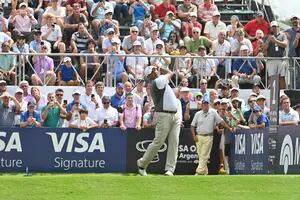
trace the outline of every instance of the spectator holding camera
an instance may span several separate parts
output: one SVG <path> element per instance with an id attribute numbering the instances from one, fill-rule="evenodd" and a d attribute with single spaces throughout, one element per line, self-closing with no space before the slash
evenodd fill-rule
<path id="1" fill-rule="evenodd" d="M 256 107 L 255 105 L 253 112 L 256 117 L 256 123 L 254 124 L 249 124 L 249 127 L 252 129 L 262 128 L 269 127 L 270 123 L 268 118 L 266 114 L 262 112 L 262 108 L 261 107 L 257 105 Z"/>
<path id="2" fill-rule="evenodd" d="M 231 101 L 232 105 L 232 114 L 236 120 L 235 120 L 233 124 L 232 124 L 235 129 L 239 124 L 244 125 L 246 121 L 245 120 L 245 119 L 243 115 L 242 108 L 242 104 L 241 99 L 237 98 L 233 98 Z"/>
<path id="3" fill-rule="evenodd" d="M 102 101 L 102 103 L 103 107 L 99 108 L 96 110 L 97 120 L 96 120 L 100 128 L 108 128 L 117 126 L 118 122 L 118 113 L 117 109 L 113 108 L 111 105 L 110 97 L 108 96 L 103 96 Z"/>
<path id="4" fill-rule="evenodd" d="M 88 80 L 85 85 L 85 93 L 80 96 L 80 101 L 84 106 L 85 104 L 86 108 L 88 111 L 89 112 L 88 115 L 91 119 L 95 121 L 97 117 L 95 111 L 98 107 L 99 109 L 99 103 L 97 102 L 95 94 L 94 95 L 93 90 L 94 82 L 90 80 Z"/>
<path id="5" fill-rule="evenodd" d="M 79 118 L 75 120 L 74 120 L 70 123 L 69 128 L 76 128 L 80 129 L 85 132 L 86 131 L 90 129 L 95 128 L 97 127 L 97 123 L 92 120 L 92 119 L 88 117 L 88 111 L 84 109 L 80 109 L 79 112 Z"/>
<path id="6" fill-rule="evenodd" d="M 160 37 L 163 41 L 167 41 L 169 36 L 171 32 L 176 32 L 174 33 L 178 34 L 181 27 L 180 21 L 176 19 L 174 12 L 170 11 L 169 10 L 166 14 L 166 15 L 163 20 L 159 24 Z"/>
<path id="7" fill-rule="evenodd" d="M 67 114 L 66 118 L 70 123 L 74 121 L 79 119 L 79 110 L 82 109 L 86 110 L 86 106 L 82 104 L 80 100 L 81 92 L 78 90 L 74 90 L 72 95 L 73 97 L 73 101 L 67 105 L 66 112 L 67 110 Z M 69 125 L 67 121 L 64 125 L 64 127 L 69 127 Z"/>
<path id="8" fill-rule="evenodd" d="M 6 126 L 11 127 L 15 125 L 15 116 L 20 113 L 19 112 L 21 109 L 20 105 L 16 98 L 10 95 L 6 92 L 4 92 L 0 97 L 1 100 L 0 105 L 0 126 Z M 13 105 L 12 103 L 13 101 Z"/>
<path id="9" fill-rule="evenodd" d="M 36 104 L 34 100 L 32 100 L 28 102 L 27 107 L 27 111 L 22 112 L 21 115 L 20 126 L 21 128 L 30 127 L 41 127 L 41 117 L 40 112 L 39 112 L 34 108 L 36 108 Z"/>
<path id="10" fill-rule="evenodd" d="M 127 93 L 126 96 L 126 101 L 123 107 L 123 111 L 120 115 L 120 126 L 121 130 L 125 131 L 128 128 L 136 128 L 134 129 L 139 130 L 141 129 L 141 125 L 142 115 L 141 106 L 137 104 L 133 103 L 133 94 L 131 93 Z"/>
<path id="11" fill-rule="evenodd" d="M 42 108 L 41 113 L 41 117 L 44 122 L 44 126 L 47 127 L 55 128 L 58 127 L 61 115 L 65 115 L 67 114 L 65 109 L 63 108 L 61 104 L 56 101 L 55 94 L 53 93 L 48 93 L 48 102 L 46 106 Z"/>

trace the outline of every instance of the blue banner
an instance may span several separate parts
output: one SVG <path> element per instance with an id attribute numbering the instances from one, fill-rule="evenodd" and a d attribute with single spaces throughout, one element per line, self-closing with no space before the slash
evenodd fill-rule
<path id="1" fill-rule="evenodd" d="M 127 136 L 119 129 L 92 129 L 87 132 L 82 132 L 77 129 L 53 129 L 41 128 L 37 129 L 33 128 L 0 128 L 0 172 L 16 172 L 25 171 L 26 167 L 31 172 L 126 172 Z"/>
<path id="2" fill-rule="evenodd" d="M 238 129 L 236 133 L 232 134 L 231 141 L 230 169 L 230 174 L 268 174 L 268 149 L 269 129 L 254 129 L 250 130 L 242 129 Z"/>

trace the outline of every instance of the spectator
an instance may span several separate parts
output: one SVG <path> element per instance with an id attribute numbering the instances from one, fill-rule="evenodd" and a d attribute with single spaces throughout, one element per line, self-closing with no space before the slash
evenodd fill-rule
<path id="1" fill-rule="evenodd" d="M 39 113 L 36 109 L 35 111 L 36 105 L 34 101 L 29 101 L 27 105 L 27 111 L 22 112 L 21 115 L 20 126 L 21 128 L 30 127 L 37 127 L 37 128 L 41 127 L 41 120 L 40 111 Z"/>
<path id="2" fill-rule="evenodd" d="M 204 78 L 208 80 L 208 87 L 212 87 L 214 86 L 216 81 L 218 80 L 216 70 L 217 70 L 216 67 L 214 60 L 212 59 L 202 58 L 207 56 L 205 46 L 200 46 L 198 50 L 198 56 L 200 56 L 200 58 L 196 58 L 193 60 L 191 81 L 193 86 L 193 87 L 197 87 L 197 83 L 199 79 Z"/>
<path id="3" fill-rule="evenodd" d="M 170 64 L 171 64 L 171 58 L 165 56 L 168 56 L 167 52 L 166 54 L 163 48 L 164 47 L 163 42 L 157 42 L 156 46 L 156 50 L 153 55 L 161 55 L 165 57 L 151 57 L 150 60 L 150 64 L 160 68 L 161 67 L 168 69 Z"/>
<path id="4" fill-rule="evenodd" d="M 54 62 L 52 58 L 48 56 L 44 55 L 40 55 L 38 56 L 34 56 L 33 55 L 32 60 L 34 67 L 35 73 L 31 76 L 31 80 L 33 85 L 51 85 L 51 86 L 55 85 L 56 81 L 56 75 L 54 71 Z M 48 47 L 46 45 L 42 45 L 41 48 L 41 53 L 45 53 L 45 54 L 49 53 Z"/>
<path id="5" fill-rule="evenodd" d="M 46 24 L 41 27 L 41 31 L 42 39 L 46 40 L 47 41 L 51 44 L 51 48 L 52 52 L 56 52 L 63 53 L 65 52 L 66 48 L 65 44 L 62 41 L 62 34 L 60 26 L 59 26 L 54 23 L 55 19 L 54 15 L 50 14 L 49 14 L 45 16 L 46 22 Z"/>
<path id="6" fill-rule="evenodd" d="M 214 40 L 212 43 L 212 47 L 213 55 L 216 56 L 230 56 L 230 50 L 231 46 L 229 42 L 226 39 L 225 41 L 226 35 L 225 31 L 220 31 L 218 35 L 218 39 Z M 215 60 L 217 68 L 217 74 L 218 74 L 220 78 L 224 79 L 226 77 L 227 79 L 228 74 L 231 73 L 231 59 L 220 58 Z"/>
<path id="7" fill-rule="evenodd" d="M 166 46 L 166 52 L 171 55 L 178 55 L 179 53 L 179 47 L 184 45 L 183 41 L 181 40 L 179 35 L 174 31 L 171 31 L 165 46 Z"/>
<path id="8" fill-rule="evenodd" d="M 252 90 L 252 92 L 256 94 L 257 96 L 260 95 L 261 91 L 260 86 L 260 84 L 254 84 Z"/>
<path id="9" fill-rule="evenodd" d="M 298 112 L 294 110 L 294 109 L 290 107 L 291 103 L 290 102 L 290 98 L 287 97 L 283 97 L 281 100 L 282 110 L 279 111 L 279 125 L 283 126 L 294 125 L 298 125 L 299 117 L 299 116 Z"/>
<path id="10" fill-rule="evenodd" d="M 269 24 L 264 18 L 264 13 L 262 11 L 258 11 L 255 15 L 255 19 L 252 20 L 247 23 L 244 27 L 245 32 L 247 32 L 248 36 L 248 37 L 251 41 L 255 39 L 255 35 L 257 30 L 259 29 L 263 31 L 264 35 L 268 35 L 269 33 L 269 29 L 270 25 Z"/>
<path id="11" fill-rule="evenodd" d="M 184 56 L 183 57 L 177 58 L 175 58 L 175 63 L 174 63 L 177 75 L 178 75 L 179 80 L 181 80 L 181 83 L 184 78 L 188 78 L 191 76 L 192 62 L 191 58 L 189 58 L 190 54 L 188 53 L 187 52 L 187 47 L 185 46 L 180 46 L 179 48 L 180 56 Z M 187 81 L 186 81 L 187 83 L 189 82 Z M 184 87 L 189 87 L 187 86 L 186 86 Z"/>
<path id="12" fill-rule="evenodd" d="M 262 95 L 258 95 L 257 98 L 256 103 L 257 101 L 257 105 L 261 107 L 261 111 L 269 117 L 270 115 L 270 109 L 267 107 L 266 102 L 266 97 Z"/>
<path id="13" fill-rule="evenodd" d="M 218 34 L 222 31 L 226 32 L 226 24 L 220 20 L 220 15 L 219 11 L 214 11 L 213 13 L 212 20 L 207 22 L 205 25 L 204 32 L 204 34 L 208 39 L 213 40 L 217 39 L 218 38 Z"/>
<path id="14" fill-rule="evenodd" d="M 3 51 L 2 48 L 3 43 L 6 42 L 10 45 L 10 48 L 12 46 L 14 42 L 11 38 L 10 36 L 3 32 L 0 32 L 0 43 L 1 49 L 0 50 Z"/>
<path id="15" fill-rule="evenodd" d="M 198 16 L 201 20 L 203 23 L 204 25 L 207 22 L 212 20 L 213 14 L 216 11 L 218 11 L 218 9 L 216 5 L 211 2 L 213 1 L 209 0 L 204 0 L 204 2 L 199 5 L 198 10 Z"/>
<path id="16" fill-rule="evenodd" d="M 15 113 L 14 125 L 19 127 L 20 125 L 20 123 L 21 113 L 27 110 L 27 102 L 24 100 L 23 95 L 23 90 L 19 88 L 17 88 L 15 92 L 15 95 L 14 96 L 20 105 L 20 110 Z M 15 106 L 16 105 L 15 103 L 11 101 L 10 104 L 11 106 Z"/>
<path id="17" fill-rule="evenodd" d="M 136 128 L 134 129 L 140 130 L 141 129 L 141 125 L 142 113 L 140 105 L 133 103 L 133 94 L 131 93 L 127 93 L 126 96 L 126 101 L 123 107 L 123 111 L 121 115 L 120 113 L 120 126 L 121 130 L 125 131 L 128 128 Z"/>
<path id="18" fill-rule="evenodd" d="M 5 18 L 3 9 L 4 8 L 0 7 L 0 32 L 7 33 L 8 31 L 8 20 Z"/>
<path id="19" fill-rule="evenodd" d="M 147 94 L 145 88 L 145 80 L 141 78 L 136 80 L 136 86 L 132 91 L 134 98 L 134 103 L 135 103 L 141 106 L 142 108 L 143 104 L 144 98 Z"/>
<path id="20" fill-rule="evenodd" d="M 97 127 L 97 123 L 95 123 L 92 119 L 88 117 L 88 111 L 84 109 L 80 109 L 79 112 L 79 118 L 75 120 L 70 123 L 69 128 L 76 128 L 80 129 L 85 132 L 86 131 L 90 129 L 95 128 Z"/>
<path id="21" fill-rule="evenodd" d="M 122 47 L 126 54 L 132 53 L 133 49 L 133 43 L 136 41 L 140 41 L 142 46 L 142 52 L 145 53 L 146 53 L 145 48 L 145 41 L 143 37 L 139 36 L 138 37 L 139 31 L 138 27 L 134 26 L 130 28 L 130 35 L 124 37 L 122 44 Z"/>
<path id="22" fill-rule="evenodd" d="M 286 30 L 285 31 L 285 35 L 286 33 L 289 44 L 289 50 L 288 55 L 289 57 L 293 57 L 300 56 L 299 54 L 300 52 L 298 51 L 297 53 L 297 49 L 295 47 L 294 43 L 298 42 L 297 41 L 296 35 L 298 34 L 298 36 L 300 31 L 299 18 L 297 16 L 293 15 L 290 19 L 290 20 L 292 27 Z"/>
<path id="23" fill-rule="evenodd" d="M 2 79 L 15 83 L 16 79 L 15 81 L 16 74 L 15 72 L 16 62 L 16 57 L 15 55 L 11 55 L 8 54 L 4 55 L 0 55 L 0 77 L 2 77 Z M 2 52 L 5 53 L 12 53 L 10 50 L 10 45 L 8 42 L 4 42 L 3 44 L 2 42 Z"/>
<path id="24" fill-rule="evenodd" d="M 164 19 L 159 24 L 160 38 L 164 41 L 168 41 L 169 35 L 170 37 L 171 32 L 175 32 L 176 34 L 180 34 L 179 33 L 181 27 L 180 20 L 177 20 L 175 15 L 172 11 L 168 11 Z"/>
<path id="25" fill-rule="evenodd" d="M 26 38 L 23 34 L 19 34 L 17 37 L 17 41 L 13 44 L 12 49 L 13 47 L 13 52 L 18 53 L 29 53 L 29 46 L 26 42 Z"/>
<path id="26" fill-rule="evenodd" d="M 64 30 L 65 36 L 64 38 L 66 43 L 68 44 L 71 38 L 72 34 L 78 30 L 78 25 L 80 22 L 82 23 L 87 27 L 89 23 L 85 15 L 81 13 L 80 12 L 80 8 L 81 10 L 80 4 L 76 3 L 74 4 L 73 5 L 73 12 L 71 15 L 67 16 L 64 26 Z"/>
<path id="27" fill-rule="evenodd" d="M 151 111 L 145 112 L 145 114 L 143 116 L 143 128 L 154 128 L 155 126 L 155 116 L 154 118 L 155 112 L 155 107 L 151 107 L 150 110 Z"/>
<path id="28" fill-rule="evenodd" d="M 243 30 L 242 29 L 238 29 L 236 32 L 236 39 L 234 39 L 231 43 L 231 55 L 233 56 L 237 56 L 239 55 L 241 46 L 246 45 L 248 48 L 248 55 L 252 55 L 253 53 L 253 48 L 250 40 L 246 38 L 245 39 L 245 34 Z"/>
<path id="29" fill-rule="evenodd" d="M 76 3 L 80 4 L 80 12 L 87 16 L 88 16 L 87 7 L 87 1 L 83 0 L 67 0 L 66 3 L 66 7 L 74 7 L 72 6 Z"/>
<path id="30" fill-rule="evenodd" d="M 113 28 L 109 28 L 108 30 L 107 28 L 106 36 L 102 41 L 102 49 L 103 53 L 106 53 L 110 51 L 112 46 L 112 39 L 115 38 L 117 39 L 117 37 L 115 33 L 115 30 Z"/>
<path id="31" fill-rule="evenodd" d="M 178 12 L 177 14 L 179 18 L 182 22 L 189 22 L 191 15 L 189 14 L 194 13 L 195 13 L 197 18 L 197 6 L 193 4 L 192 4 L 191 0 L 184 0 L 182 5 L 181 3 L 177 8 Z"/>
<path id="32" fill-rule="evenodd" d="M 262 54 L 263 52 L 264 40 L 263 42 L 264 34 L 262 31 L 263 30 L 258 29 L 256 32 L 255 38 L 252 42 L 253 51 L 253 55 L 256 56 Z"/>
<path id="33" fill-rule="evenodd" d="M 87 50 L 87 44 L 92 38 L 91 34 L 89 33 L 87 29 L 84 25 L 83 23 L 79 23 L 78 26 L 78 31 L 72 34 L 71 40 L 70 43 L 72 51 L 72 53 L 80 53 L 82 51 Z"/>
<path id="34" fill-rule="evenodd" d="M 243 115 L 242 106 L 242 101 L 240 100 L 243 100 L 238 98 L 234 98 L 231 100 L 232 106 L 232 110 L 231 112 L 233 116 L 236 120 L 234 120 L 234 124 L 232 124 L 235 129 L 239 124 L 243 125 L 245 124 L 245 120 Z"/>
<path id="35" fill-rule="evenodd" d="M 277 57 L 278 59 L 271 60 L 267 60 L 266 64 L 266 68 L 268 72 L 269 77 L 275 75 L 279 74 L 280 75 L 279 80 L 279 87 L 280 89 L 284 89 L 286 88 L 285 79 L 285 74 L 286 76 L 285 70 L 286 64 L 285 66 L 284 60 L 280 59 L 286 55 L 285 48 L 286 48 L 288 43 L 286 35 L 283 33 L 279 32 L 279 27 L 277 22 L 272 20 L 271 25 L 271 35 L 269 35 L 265 42 L 265 46 L 264 47 L 265 51 L 265 55 L 268 57 Z"/>
<path id="36" fill-rule="evenodd" d="M 128 57 L 126 61 L 127 66 L 127 70 L 129 74 L 129 78 L 133 80 L 139 78 L 143 78 L 144 74 L 144 69 L 147 65 L 148 67 L 148 58 L 146 57 L 135 57 L 132 55 L 140 55 L 138 56 L 144 55 L 146 55 L 141 52 L 142 48 L 141 44 L 139 41 L 135 41 L 133 44 L 133 53 L 129 54 L 133 56 L 134 57 Z"/>
<path id="37" fill-rule="evenodd" d="M 97 121 L 100 128 L 108 128 L 117 126 L 118 122 L 118 111 L 110 105 L 111 103 L 109 96 L 103 96 L 102 100 L 101 104 L 102 102 L 103 107 L 97 109 L 96 112 L 97 118 L 96 122 Z"/>
<path id="38" fill-rule="evenodd" d="M 239 20 L 238 16 L 236 15 L 232 15 L 230 20 L 230 24 L 227 27 L 227 36 L 228 40 L 230 43 L 234 40 L 236 33 L 237 30 L 243 28 L 243 26 Z"/>
<path id="39" fill-rule="evenodd" d="M 65 57 L 63 60 L 63 64 L 61 64 L 58 74 L 58 82 L 60 86 L 76 86 L 80 85 L 80 83 L 78 75 L 76 70 L 72 63 L 72 61 L 70 57 Z"/>
<path id="40" fill-rule="evenodd" d="M 117 109 L 125 104 L 124 88 L 124 84 L 122 83 L 118 83 L 116 87 L 116 93 L 112 96 L 111 97 L 111 102 L 112 108 L 113 106 L 116 110 Z"/>
<path id="41" fill-rule="evenodd" d="M 134 0 L 131 5 L 130 5 L 128 14 L 132 16 L 132 20 L 133 24 L 134 24 L 139 27 L 142 22 L 143 24 L 145 14 L 150 10 L 149 4 L 146 2 L 138 0 Z"/>
<path id="42" fill-rule="evenodd" d="M 15 117 L 19 112 L 21 109 L 20 105 L 16 98 L 13 96 L 11 96 L 6 92 L 0 96 L 1 100 L 0 107 L 0 126 L 2 126 L 11 127 L 15 125 Z M 9 101 L 13 101 L 14 104 L 10 104 L 12 103 Z"/>
<path id="43" fill-rule="evenodd" d="M 217 100 L 219 100 L 219 102 L 220 103 L 220 99 L 218 99 L 218 92 L 216 89 L 212 89 L 208 92 L 207 90 L 206 95 L 206 99 L 207 97 L 210 101 L 211 108 L 212 107 L 216 107 L 213 105 L 217 102 L 218 102 Z M 205 79 L 202 79 L 200 82 L 200 87 L 207 87 L 207 83 Z M 201 85 L 201 81 L 203 81 L 202 83 Z M 202 84 L 204 83 L 206 82 L 206 84 Z M 202 91 L 201 93 L 203 94 Z"/>
<path id="44" fill-rule="evenodd" d="M 188 41 L 186 45 L 189 53 L 191 53 L 191 55 L 197 55 L 199 47 L 201 46 L 205 46 L 205 48 L 210 48 L 212 44 L 212 41 L 211 41 L 207 38 L 203 36 L 200 36 L 201 32 L 201 31 L 198 27 L 194 27 L 192 32 L 193 32 L 192 38 Z"/>
<path id="45" fill-rule="evenodd" d="M 174 15 L 176 14 L 176 10 L 175 6 L 171 4 L 170 0 L 163 0 L 161 4 L 157 5 L 154 10 L 154 19 L 157 19 L 164 20 L 166 16 L 168 11 L 171 11 Z"/>
<path id="46" fill-rule="evenodd" d="M 41 31 L 39 30 L 35 30 L 33 31 L 34 35 L 34 40 L 30 42 L 29 47 L 30 54 L 31 53 L 40 53 L 41 47 L 42 46 L 44 45 L 48 47 L 49 50 L 51 50 L 51 44 L 45 40 L 42 40 L 41 33 Z"/>
<path id="47" fill-rule="evenodd" d="M 189 128 L 190 124 L 188 120 L 185 120 L 184 115 L 187 109 L 187 105 L 190 103 L 190 99 L 189 92 L 190 94 L 190 89 L 186 87 L 182 87 L 180 90 L 180 94 L 179 92 L 180 99 L 179 99 L 181 103 L 182 113 L 182 117 L 183 121 L 182 122 L 182 126 L 186 128 Z"/>
<path id="48" fill-rule="evenodd" d="M 157 27 L 156 28 L 158 32 L 157 24 L 155 22 L 151 21 L 152 17 L 151 14 L 147 13 L 146 13 L 144 17 L 144 18 L 143 22 L 138 25 L 138 27 L 140 31 L 140 35 L 144 37 L 146 41 L 150 36 L 151 38 L 151 31 L 153 31 L 153 27 Z"/>
<path id="49" fill-rule="evenodd" d="M 39 88 L 35 86 L 31 87 L 31 93 L 32 99 L 29 101 L 33 101 L 35 104 L 35 109 L 39 112 L 41 111 L 43 107 L 47 104 L 47 100 L 45 96 L 41 95 L 41 92 Z"/>
<path id="50" fill-rule="evenodd" d="M 119 24 L 126 25 L 124 24 L 129 25 L 128 21 L 130 20 L 129 18 L 128 5 L 129 1 L 127 0 L 117 0 L 116 3 L 114 10 L 116 20 L 119 22 L 121 23 Z"/>
<path id="51" fill-rule="evenodd" d="M 105 19 L 101 21 L 100 26 L 99 24 L 99 29 L 98 36 L 100 45 L 101 44 L 107 32 L 110 28 L 113 28 L 116 35 L 118 36 L 120 34 L 119 31 L 119 22 L 115 20 L 112 18 L 113 12 L 112 10 L 106 10 L 105 13 Z"/>
<path id="52" fill-rule="evenodd" d="M 104 93 L 104 90 L 105 86 L 104 83 L 99 81 L 99 82 L 96 83 L 94 87 L 95 87 L 96 94 L 95 95 L 96 100 L 99 105 L 100 109 L 102 106 L 102 99 L 104 96 L 108 96 Z"/>
<path id="53" fill-rule="evenodd" d="M 89 118 L 90 118 L 95 121 L 97 116 L 96 115 L 95 111 L 98 107 L 99 109 L 99 105 L 96 99 L 95 94 L 91 93 L 93 92 L 93 88 L 94 84 L 93 81 L 89 80 L 85 83 L 85 93 L 80 96 L 80 101 L 82 104 L 86 106 L 87 111 L 89 112 L 88 114 Z"/>
<path id="54" fill-rule="evenodd" d="M 230 89 L 230 98 L 232 102 L 234 98 L 235 99 L 238 99 L 241 104 L 240 108 L 241 107 L 242 109 L 245 105 L 245 103 L 244 99 L 240 98 L 240 89 L 236 87 L 232 87 L 234 88 Z"/>
<path id="55" fill-rule="evenodd" d="M 74 90 L 72 94 L 73 99 L 71 103 L 68 104 L 66 109 L 67 113 L 66 120 L 67 118 L 66 124 L 65 122 L 64 127 L 69 127 L 69 125 L 70 123 L 79 119 L 79 112 L 81 109 L 86 110 L 86 106 L 80 102 L 80 100 L 81 92 L 78 90 Z M 69 120 L 69 124 L 68 122 Z"/>
<path id="56" fill-rule="evenodd" d="M 48 93 L 48 102 L 46 106 L 42 108 L 41 113 L 41 117 L 44 122 L 44 126 L 54 128 L 59 127 L 60 115 L 65 115 L 67 114 L 65 109 L 63 108 L 61 104 L 56 101 L 54 93 Z"/>
<path id="57" fill-rule="evenodd" d="M 37 24 L 38 23 L 37 21 L 28 9 L 28 7 L 27 3 L 23 2 L 20 4 L 19 5 L 19 9 L 15 11 L 12 12 L 12 15 L 9 20 L 10 23 L 13 24 L 14 28 L 14 35 L 16 35 L 19 33 L 20 33 L 24 34 L 27 40 L 30 40 L 32 32 L 31 33 L 32 26 Z"/>
<path id="58" fill-rule="evenodd" d="M 100 0 L 97 2 L 93 3 L 92 7 L 91 8 L 90 14 L 93 19 L 92 22 L 92 27 L 95 34 L 98 35 L 98 31 L 99 31 L 100 24 L 105 18 L 105 10 L 113 10 L 113 6 L 111 2 Z"/>
<path id="59" fill-rule="evenodd" d="M 23 90 L 23 97 L 26 103 L 30 101 L 29 100 L 33 98 L 30 93 L 29 90 L 29 85 L 28 81 L 24 80 L 19 83 L 19 88 Z"/>
<path id="60" fill-rule="evenodd" d="M 64 109 L 66 107 L 65 103 L 66 101 L 63 102 L 64 90 L 60 88 L 59 88 L 55 90 L 55 99 L 60 105 L 64 106 Z"/>
<path id="61" fill-rule="evenodd" d="M 149 37 L 145 42 L 146 50 L 148 55 L 152 55 L 156 50 L 156 46 L 158 43 L 163 44 L 163 48 L 164 48 L 164 44 L 162 40 L 159 37 L 159 30 L 157 25 L 155 25 L 151 27 L 150 39 Z"/>
<path id="62" fill-rule="evenodd" d="M 87 50 L 82 51 L 83 56 L 80 57 L 80 66 L 79 73 L 82 79 L 86 80 L 87 79 L 98 78 L 97 76 L 99 73 L 100 75 L 99 70 L 101 66 L 100 62 L 99 57 L 97 54 L 96 49 L 97 44 L 96 43 L 94 40 L 89 40 L 86 45 L 86 48 Z M 91 54 L 94 56 L 84 56 L 84 54 Z"/>
<path id="63" fill-rule="evenodd" d="M 235 86 L 237 86 L 242 83 L 259 84 L 261 80 L 260 76 L 256 74 L 257 70 L 257 65 L 255 60 L 254 59 L 244 58 L 239 58 L 234 61 L 232 66 L 233 74 L 232 81 L 234 82 Z M 249 50 L 247 46 L 246 45 L 242 45 L 240 48 L 240 54 L 239 56 L 243 57 L 247 57 L 248 55 Z"/>
<path id="64" fill-rule="evenodd" d="M 51 5 L 48 7 L 46 9 L 43 15 L 43 26 L 46 23 L 45 18 L 48 14 L 50 14 L 54 15 L 55 19 L 55 21 L 53 22 L 57 23 L 62 29 L 64 26 L 64 20 L 66 16 L 66 8 L 61 6 L 59 0 L 51 0 Z"/>
<path id="65" fill-rule="evenodd" d="M 269 120 L 266 114 L 262 112 L 262 108 L 259 106 L 255 106 L 254 111 L 253 111 L 257 119 L 256 122 L 256 124 L 249 124 L 249 127 L 253 129 L 256 128 L 262 128 L 269 127 L 270 123 L 269 125 Z"/>
<path id="66" fill-rule="evenodd" d="M 248 100 L 249 110 L 244 112 L 244 116 L 243 114 L 245 121 L 245 123 L 249 125 L 250 124 L 255 124 L 257 119 L 253 112 L 256 105 L 257 105 L 256 102 L 256 97 L 249 97 Z"/>
<path id="67" fill-rule="evenodd" d="M 184 43 L 187 44 L 187 43 L 191 38 L 193 35 L 193 29 L 194 27 L 198 27 L 200 30 L 200 34 L 202 30 L 202 26 L 197 20 L 197 12 L 190 12 L 188 16 L 187 21 L 183 22 L 182 23 L 182 28 L 181 30 L 183 34 Z M 191 0 L 187 0 L 185 1 L 189 1 Z"/>
<path id="68" fill-rule="evenodd" d="M 107 71 L 110 73 L 107 73 L 107 80 L 112 83 L 114 80 L 114 83 L 123 82 L 127 81 L 127 77 L 128 77 L 125 71 L 124 64 L 125 57 L 123 56 L 119 56 L 116 54 L 124 54 L 126 53 L 122 50 L 120 50 L 120 41 L 118 38 L 114 38 L 111 40 L 112 46 L 107 53 L 108 56 L 106 57 L 107 65 Z"/>

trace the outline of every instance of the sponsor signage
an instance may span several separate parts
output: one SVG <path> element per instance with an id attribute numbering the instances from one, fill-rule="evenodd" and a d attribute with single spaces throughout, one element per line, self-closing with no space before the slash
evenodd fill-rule
<path id="1" fill-rule="evenodd" d="M 29 128 L 22 129 L 18 128 L 1 128 L 0 135 L 0 172 L 19 172 L 27 169 L 32 172 L 125 172 L 126 168 L 126 136 L 118 129 L 92 129 L 87 132 L 83 132 L 73 129 L 49 129 L 45 128 L 41 129 Z"/>
<path id="2" fill-rule="evenodd" d="M 230 174 L 268 174 L 268 129 L 253 129 L 255 130 L 238 129 L 236 134 L 232 135 L 231 151 L 230 162 Z"/>
<path id="3" fill-rule="evenodd" d="M 289 126 L 283 127 L 283 126 L 278 128 L 277 144 L 278 146 L 276 155 L 277 159 L 276 168 L 276 173 L 281 174 L 299 174 L 300 172 L 300 140 L 299 142 L 300 135 L 299 137 L 300 127 L 298 126 Z"/>

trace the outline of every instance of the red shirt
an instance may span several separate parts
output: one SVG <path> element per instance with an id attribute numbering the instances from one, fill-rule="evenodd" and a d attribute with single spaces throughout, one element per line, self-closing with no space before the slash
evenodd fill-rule
<path id="1" fill-rule="evenodd" d="M 174 5 L 170 4 L 166 7 L 165 7 L 163 3 L 155 7 L 154 11 L 154 15 L 158 15 L 160 19 L 162 19 L 167 15 L 165 14 L 169 11 L 172 11 L 176 16 L 176 9 Z"/>
<path id="2" fill-rule="evenodd" d="M 262 24 L 258 24 L 256 20 L 257 19 L 255 19 L 250 21 L 244 26 L 244 29 L 250 36 L 254 37 L 256 33 L 257 30 L 259 29 L 263 31 L 264 35 L 268 35 L 269 33 L 270 26 L 269 23 L 264 20 L 263 20 Z"/>

